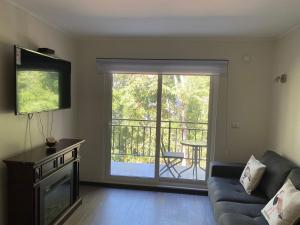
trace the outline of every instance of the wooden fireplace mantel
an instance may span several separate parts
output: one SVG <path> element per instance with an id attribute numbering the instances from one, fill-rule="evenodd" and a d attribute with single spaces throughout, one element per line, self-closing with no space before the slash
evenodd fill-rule
<path id="1" fill-rule="evenodd" d="M 8 220 L 8 225 L 44 225 L 43 219 L 41 218 L 44 212 L 42 212 L 42 189 L 45 184 L 56 177 L 63 172 L 66 167 L 71 168 L 72 174 L 70 178 L 72 185 L 71 202 L 68 208 L 56 218 L 50 225 L 62 224 L 73 211 L 82 203 L 79 194 L 79 172 L 80 150 L 80 145 L 85 142 L 85 140 L 79 139 L 61 139 L 55 147 L 55 152 L 49 154 L 46 146 L 41 146 L 10 158 L 3 161 L 7 167 L 7 188 Z"/>

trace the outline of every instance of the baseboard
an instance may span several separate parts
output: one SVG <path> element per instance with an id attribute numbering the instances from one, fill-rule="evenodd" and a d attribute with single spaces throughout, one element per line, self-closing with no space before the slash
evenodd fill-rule
<path id="1" fill-rule="evenodd" d="M 94 182 L 84 181 L 80 181 L 80 185 L 85 185 L 96 186 L 113 188 L 128 189 L 138 190 L 149 191 L 163 192 L 174 193 L 184 194 L 201 195 L 206 196 L 208 195 L 208 191 L 203 189 L 199 189 L 185 188 L 180 187 L 160 186 L 152 186 L 138 185 L 120 184 L 112 183 Z"/>

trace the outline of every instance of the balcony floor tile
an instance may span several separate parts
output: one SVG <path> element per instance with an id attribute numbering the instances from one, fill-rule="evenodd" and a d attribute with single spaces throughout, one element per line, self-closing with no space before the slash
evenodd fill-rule
<path id="1" fill-rule="evenodd" d="M 135 163 L 119 162 L 112 161 L 111 164 L 111 175 L 120 176 L 136 177 L 153 178 L 154 176 L 154 171 L 155 169 L 154 164 L 139 163 Z M 193 169 L 190 169 L 181 174 L 181 179 L 195 180 L 195 178 L 193 175 Z M 205 180 L 205 171 L 199 167 L 198 168 L 197 180 Z M 168 171 L 161 176 L 164 178 L 172 178 L 174 179 L 170 172 Z M 180 165 L 176 166 L 177 171 L 179 172 L 187 168 L 186 166 L 178 166 Z M 159 166 L 163 168 L 163 165 Z"/>

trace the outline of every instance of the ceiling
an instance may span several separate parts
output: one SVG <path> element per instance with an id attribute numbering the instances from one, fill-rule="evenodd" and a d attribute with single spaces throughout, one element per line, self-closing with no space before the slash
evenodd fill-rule
<path id="1" fill-rule="evenodd" d="M 84 36 L 177 36 L 228 37 L 257 37 L 268 38 L 280 35 L 300 23 L 300 0 L 252 0 L 250 1 L 240 0 L 129 0 L 19 0 L 13 0 L 14 3 L 26 9 L 35 15 L 62 29 L 77 35 Z"/>

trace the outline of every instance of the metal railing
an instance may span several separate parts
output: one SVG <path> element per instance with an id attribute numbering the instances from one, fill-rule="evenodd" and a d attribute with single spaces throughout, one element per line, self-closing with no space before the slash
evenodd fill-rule
<path id="1" fill-rule="evenodd" d="M 156 120 L 119 119 L 113 119 L 111 125 L 111 155 L 113 161 L 122 162 L 147 163 L 154 163 L 155 159 L 156 133 Z M 192 155 L 192 151 L 191 147 L 181 145 L 181 140 L 191 139 L 200 141 L 206 143 L 207 141 L 208 123 L 188 122 L 171 121 L 161 120 L 161 140 L 169 151 L 180 152 L 184 152 L 185 158 L 184 162 L 187 166 L 191 163 Z M 200 167 L 204 168 L 206 167 L 207 147 L 203 148 L 202 155 L 199 155 Z"/>

